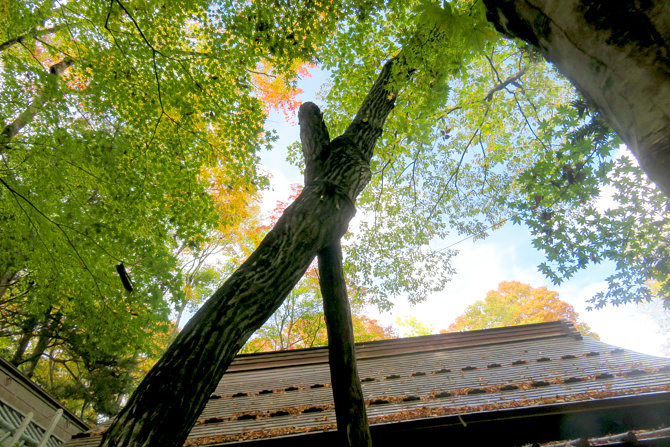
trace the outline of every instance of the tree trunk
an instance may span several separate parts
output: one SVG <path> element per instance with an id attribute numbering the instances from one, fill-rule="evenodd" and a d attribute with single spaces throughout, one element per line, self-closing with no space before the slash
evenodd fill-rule
<path id="1" fill-rule="evenodd" d="M 345 280 L 343 273 L 341 247 L 339 239 L 321 250 L 318 255 L 321 291 L 323 296 L 325 317 L 328 336 L 329 361 L 337 424 L 342 446 L 355 447 L 371 447 L 372 443 L 361 385 L 356 363 L 353 327 Z"/>
<path id="2" fill-rule="evenodd" d="M 165 447 L 182 446 L 189 432 L 234 356 L 247 340 L 279 306 L 304 273 L 317 253 L 325 246 L 341 238 L 355 212 L 353 203 L 371 177 L 369 164 L 375 144 L 382 132 L 385 119 L 393 108 L 395 93 L 387 89 L 393 63 L 392 59 L 385 66 L 353 121 L 344 134 L 332 141 L 330 154 L 320 180 L 306 186 L 301 195 L 286 210 L 275 226 L 247 260 L 215 293 L 189 322 L 139 386 L 104 437 L 101 446 Z"/>
<path id="3" fill-rule="evenodd" d="M 43 326 L 38 335 L 38 339 L 32 353 L 28 359 L 24 360 L 25 366 L 23 370 L 27 377 L 31 378 L 42 356 L 49 346 L 49 342 L 53 339 L 62 317 L 61 313 L 59 312 L 52 316 L 51 313 L 51 309 L 46 313 Z"/>
<path id="4" fill-rule="evenodd" d="M 329 362 L 340 445 L 350 447 L 371 447 L 372 443 L 361 385 L 356 363 L 353 327 L 342 263 L 341 243 L 337 240 L 326 246 L 318 253 L 319 279 L 324 305 L 324 314 L 328 336 Z M 299 110 L 300 132 L 305 163 L 305 184 L 319 182 L 330 154 L 330 143 L 329 134 L 318 107 L 311 103 L 304 103 Z"/>
<path id="5" fill-rule="evenodd" d="M 608 2 L 604 0 L 484 0 L 488 12 L 487 17 L 501 33 L 524 40 L 537 48 L 546 59 L 554 64 L 582 93 L 598 107 L 604 117 L 636 156 L 641 166 L 666 195 L 670 196 L 670 38 L 670 8 L 665 1 L 657 0 L 626 2 Z"/>
<path id="6" fill-rule="evenodd" d="M 17 367 L 24 362 L 24 358 L 25 352 L 28 346 L 30 341 L 34 335 L 34 331 L 37 326 L 37 318 L 31 317 L 26 320 L 22 326 L 21 331 L 21 336 L 18 343 L 11 361 L 12 364 Z"/>

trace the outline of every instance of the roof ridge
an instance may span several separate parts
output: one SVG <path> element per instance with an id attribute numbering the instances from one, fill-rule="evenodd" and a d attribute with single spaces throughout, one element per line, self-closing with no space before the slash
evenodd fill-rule
<path id="1" fill-rule="evenodd" d="M 456 349 L 529 340 L 567 336 L 576 339 L 582 339 L 571 321 L 562 319 L 556 321 L 478 330 L 383 340 L 355 343 L 357 360 L 400 355 L 411 353 Z M 228 372 L 237 372 L 261 369 L 269 369 L 300 365 L 328 363 L 328 352 L 327 347 L 312 348 L 283 351 L 277 351 L 238 355 L 228 368 Z"/>

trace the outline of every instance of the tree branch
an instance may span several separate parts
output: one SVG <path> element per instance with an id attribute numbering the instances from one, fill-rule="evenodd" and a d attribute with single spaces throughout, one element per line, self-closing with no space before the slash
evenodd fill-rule
<path id="1" fill-rule="evenodd" d="M 34 31 L 17 37 L 4 42 L 0 44 L 0 52 L 4 51 L 8 49 L 17 44 L 22 43 L 29 39 L 37 39 L 43 36 L 55 33 L 66 27 L 64 25 L 60 25 L 38 31 Z"/>
<path id="2" fill-rule="evenodd" d="M 26 109 L 10 124 L 5 126 L 0 136 L 0 154 L 4 153 L 12 139 L 28 124 L 32 121 L 39 110 L 47 101 L 53 97 L 53 93 L 45 86 Z M 70 67 L 75 63 L 74 59 L 68 58 L 51 66 L 47 80 L 48 83 L 55 83 L 56 79 L 60 76 Z"/>
<path id="3" fill-rule="evenodd" d="M 528 68 L 525 67 L 515 75 L 506 79 L 506 80 L 501 82 L 499 78 L 500 83 L 494 86 L 489 92 L 484 99 L 484 101 L 492 101 L 493 97 L 496 92 L 505 89 L 509 85 L 514 83 L 520 79 L 524 75 Z"/>

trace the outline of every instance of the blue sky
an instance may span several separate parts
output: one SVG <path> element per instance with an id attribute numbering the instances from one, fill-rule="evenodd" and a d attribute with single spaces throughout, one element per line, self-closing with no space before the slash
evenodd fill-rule
<path id="1" fill-rule="evenodd" d="M 495 289 L 501 281 L 520 281 L 535 287 L 544 286 L 559 293 L 562 299 L 575 307 L 581 319 L 600 335 L 602 341 L 625 348 L 654 355 L 662 355 L 665 338 L 658 332 L 659 328 L 656 322 L 638 310 L 636 304 L 591 311 L 587 311 L 587 300 L 598 292 L 606 289 L 605 279 L 612 271 L 612 266 L 595 266 L 584 271 L 559 286 L 552 285 L 549 280 L 537 271 L 537 265 L 543 261 L 543 255 L 532 247 L 528 230 L 524 227 L 508 223 L 485 239 L 474 242 L 470 240 L 463 241 L 452 247 L 459 250 L 459 254 L 452 260 L 457 273 L 442 292 L 433 294 L 423 303 L 411 307 L 401 296 L 390 313 L 380 314 L 371 308 L 367 313 L 385 324 L 393 324 L 397 317 L 415 316 L 418 320 L 433 327 L 436 331 L 448 327 L 470 304 L 485 297 L 487 291 Z M 302 183 L 302 176 L 297 168 L 286 161 L 287 146 L 299 139 L 299 130 L 296 117 L 293 124 L 287 123 L 282 115 L 273 113 L 265 127 L 277 130 L 279 137 L 272 151 L 264 152 L 261 157 L 264 169 L 272 176 L 269 190 L 264 193 L 263 208 L 265 212 L 273 208 L 278 200 L 285 201 L 291 192 L 290 185 L 294 183 Z M 311 70 L 314 76 L 300 82 L 299 87 L 305 91 L 298 99 L 319 103 L 317 94 L 327 75 L 319 70 Z M 433 249 L 439 249 L 460 241 L 462 237 L 454 235 L 453 239 L 434 242 Z"/>

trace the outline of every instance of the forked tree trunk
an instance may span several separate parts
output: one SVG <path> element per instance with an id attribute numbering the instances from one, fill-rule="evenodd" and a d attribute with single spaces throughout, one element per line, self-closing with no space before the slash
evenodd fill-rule
<path id="1" fill-rule="evenodd" d="M 382 132 L 385 119 L 393 108 L 395 93 L 386 88 L 391 75 L 393 61 L 388 61 L 353 121 L 344 134 L 332 141 L 321 179 L 306 186 L 301 195 L 286 210 L 275 226 L 247 260 L 204 305 L 189 322 L 139 386 L 103 438 L 101 446 L 166 447 L 181 446 L 223 374 L 238 351 L 248 339 L 279 306 L 304 273 L 317 253 L 330 243 L 340 240 L 355 212 L 353 204 L 371 177 L 369 164 L 375 144 Z"/>
<path id="2" fill-rule="evenodd" d="M 356 363 L 353 326 L 342 262 L 341 244 L 337 239 L 318 252 L 319 279 L 323 302 L 328 337 L 329 363 L 339 440 L 341 447 L 371 447 L 372 443 L 361 385 Z M 324 166 L 330 155 L 330 143 L 329 134 L 318 107 L 312 103 L 306 103 L 301 106 L 299 113 L 302 147 L 305 160 L 305 185 L 318 182 L 323 174 Z"/>
<path id="3" fill-rule="evenodd" d="M 611 2 L 604 0 L 484 0 L 488 12 L 487 17 L 501 33 L 524 40 L 537 48 L 546 59 L 551 62 L 589 99 L 598 107 L 604 117 L 636 156 L 641 166 L 666 195 L 670 196 L 670 7 L 662 0 Z"/>

